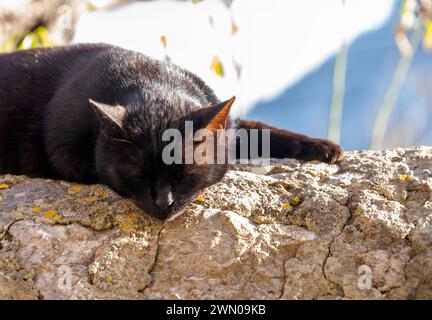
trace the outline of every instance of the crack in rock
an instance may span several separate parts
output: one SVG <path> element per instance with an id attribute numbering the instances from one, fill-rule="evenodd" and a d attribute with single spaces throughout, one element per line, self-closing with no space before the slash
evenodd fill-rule
<path id="1" fill-rule="evenodd" d="M 343 292 L 343 288 L 341 287 L 339 283 L 332 281 L 326 272 L 326 266 L 328 258 L 332 255 L 332 246 L 336 239 L 342 235 L 345 229 L 349 223 L 352 219 L 352 215 L 350 205 L 353 195 L 350 195 L 346 202 L 344 206 L 348 209 L 349 215 L 343 225 L 340 232 L 336 236 L 331 239 L 328 245 L 328 252 L 324 259 L 324 261 L 322 265 L 322 272 L 323 274 L 325 279 L 334 285 L 338 288 Z"/>

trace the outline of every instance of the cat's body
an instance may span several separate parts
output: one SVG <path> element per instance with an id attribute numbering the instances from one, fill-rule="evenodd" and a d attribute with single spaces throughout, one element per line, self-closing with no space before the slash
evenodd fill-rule
<path id="1" fill-rule="evenodd" d="M 233 101 L 220 103 L 210 88 L 200 79 L 191 73 L 173 65 L 158 62 L 141 54 L 104 44 L 96 44 L 32 50 L 0 55 L 0 173 L 24 174 L 31 176 L 57 178 L 86 183 L 103 182 L 121 194 L 132 198 L 149 214 L 163 218 L 176 211 L 191 199 L 201 189 L 220 180 L 227 169 L 227 165 L 209 165 L 205 166 L 183 165 L 166 166 L 162 161 L 161 154 L 164 144 L 160 142 L 161 134 L 166 128 L 183 128 L 185 120 L 192 120 L 197 129 L 208 126 L 210 121 L 217 121 L 225 129 L 235 124 L 226 117 Z M 271 155 L 277 157 L 292 157 L 309 160 L 335 161 L 342 154 L 339 147 L 327 141 L 309 138 L 286 131 L 272 128 Z M 262 128 L 266 126 L 257 122 L 240 121 L 236 125 L 248 129 L 252 127 Z M 227 110 L 222 123 L 220 118 L 223 110 Z"/>
<path id="2" fill-rule="evenodd" d="M 201 105 L 208 106 L 218 102 L 212 91 L 197 78 L 187 72 L 173 66 L 168 70 L 166 66 L 139 54 L 106 45 L 82 45 L 43 50 L 30 50 L 0 56 L 0 171 L 33 176 L 58 174 L 64 179 L 86 182 L 94 182 L 98 180 L 94 164 L 94 147 L 99 131 L 99 127 L 95 112 L 89 106 L 89 99 L 108 104 L 118 104 L 132 108 L 142 108 L 139 112 L 141 127 L 149 129 L 153 126 L 181 116 Z M 167 103 L 176 105 L 170 108 Z"/>

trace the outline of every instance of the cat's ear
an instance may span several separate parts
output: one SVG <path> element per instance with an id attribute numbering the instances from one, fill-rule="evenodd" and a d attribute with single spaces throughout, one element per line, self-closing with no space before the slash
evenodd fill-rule
<path id="1" fill-rule="evenodd" d="M 209 130 L 216 135 L 218 129 L 226 129 L 227 125 L 228 116 L 232 106 L 235 100 L 235 97 L 233 97 L 226 101 L 220 103 L 214 106 L 207 108 L 209 112 L 208 113 L 208 121 L 204 127 Z"/>
<path id="2" fill-rule="evenodd" d="M 122 122 L 126 113 L 126 109 L 122 106 L 118 105 L 109 105 L 102 103 L 97 102 L 89 99 L 89 103 L 93 108 L 98 118 L 101 123 L 103 129 L 108 131 L 112 133 L 120 131 L 123 131 Z"/>

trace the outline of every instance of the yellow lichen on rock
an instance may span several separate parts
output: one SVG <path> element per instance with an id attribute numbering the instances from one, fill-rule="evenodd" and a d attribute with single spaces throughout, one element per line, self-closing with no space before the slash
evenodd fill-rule
<path id="1" fill-rule="evenodd" d="M 203 204 L 205 202 L 205 198 L 201 195 L 200 195 L 195 199 L 195 203 L 199 204 Z"/>
<path id="2" fill-rule="evenodd" d="M 294 196 L 290 201 L 292 205 L 296 206 L 296 205 L 300 204 L 301 200 L 302 199 L 298 196 Z"/>
<path id="3" fill-rule="evenodd" d="M 57 211 L 55 210 L 49 210 L 45 212 L 44 213 L 43 215 L 47 218 L 53 218 L 56 214 L 57 216 Z"/>
<path id="4" fill-rule="evenodd" d="M 432 146 L 392 150 L 349 152 L 336 164 L 279 160 L 274 160 L 271 171 L 264 174 L 253 172 L 252 167 L 240 165 L 228 172 L 220 182 L 208 188 L 176 217 L 162 222 L 145 214 L 133 203 L 101 185 L 79 185 L 61 181 L 25 178 L 8 175 L 0 176 L 0 181 L 11 186 L 7 191 L 0 191 L 0 225 L 2 240 L 0 251 L 0 298 L 89 299 L 390 299 L 430 299 L 432 295 L 431 279 L 432 271 L 431 238 L 432 222 Z M 64 264 L 72 270 L 72 290 L 58 290 L 59 268 Z M 365 265 L 372 270 L 371 289 L 359 288 L 359 280 L 365 275 L 360 272 Z M 103 201 L 100 192 L 107 193 Z M 81 199 L 96 198 L 95 202 Z M 24 288 L 33 288 L 30 294 Z"/>
<path id="5" fill-rule="evenodd" d="M 410 181 L 410 176 L 406 175 L 401 175 L 399 178 L 400 182 L 406 182 Z"/>
<path id="6" fill-rule="evenodd" d="M 357 208 L 353 211 L 353 215 L 360 215 L 362 212 L 361 208 L 357 207 L 359 208 Z"/>
<path id="7" fill-rule="evenodd" d="M 56 214 L 52 219 L 55 221 L 59 221 L 62 217 L 62 215 L 60 214 Z"/>
<path id="8" fill-rule="evenodd" d="M 0 185 L 0 189 L 8 189 L 11 187 L 9 185 L 5 183 L 1 183 Z"/>
<path id="9" fill-rule="evenodd" d="M 85 197 L 83 198 L 78 198 L 77 201 L 80 202 L 88 202 L 88 203 L 97 201 L 97 198 L 93 197 Z"/>
<path id="10" fill-rule="evenodd" d="M 285 209 L 290 210 L 294 209 L 293 208 L 293 206 L 288 203 L 283 203 L 282 207 Z"/>
<path id="11" fill-rule="evenodd" d="M 70 195 L 73 195 L 82 190 L 82 186 L 80 185 L 75 185 L 71 186 L 68 190 L 68 194 Z"/>

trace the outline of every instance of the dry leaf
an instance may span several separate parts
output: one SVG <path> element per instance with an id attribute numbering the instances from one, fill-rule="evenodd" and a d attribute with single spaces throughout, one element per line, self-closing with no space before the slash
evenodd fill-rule
<path id="1" fill-rule="evenodd" d="M 424 36 L 423 40 L 423 44 L 425 48 L 430 49 L 432 49 L 432 20 L 428 20 L 426 23 Z"/>
<path id="2" fill-rule="evenodd" d="M 167 40 L 165 35 L 161 35 L 160 40 L 164 48 L 168 47 L 167 46 Z"/>
<path id="3" fill-rule="evenodd" d="M 232 20 L 231 25 L 231 36 L 234 36 L 238 31 L 238 27 L 234 20 Z"/>
<path id="4" fill-rule="evenodd" d="M 213 71 L 219 76 L 223 77 L 224 76 L 224 72 L 222 63 L 218 56 L 216 54 L 213 58 L 210 68 Z"/>

